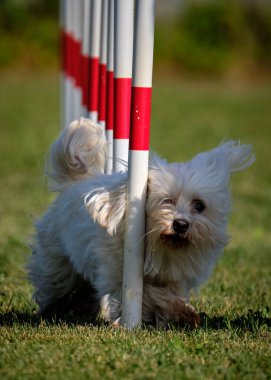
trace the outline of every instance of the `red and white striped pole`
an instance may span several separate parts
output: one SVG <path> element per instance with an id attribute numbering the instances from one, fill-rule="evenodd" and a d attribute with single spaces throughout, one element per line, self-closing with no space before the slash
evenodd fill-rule
<path id="1" fill-rule="evenodd" d="M 90 47 L 89 70 L 89 98 L 88 103 L 89 117 L 92 121 L 97 122 L 98 120 L 98 101 L 99 79 L 99 66 L 100 46 L 101 24 L 101 16 L 102 4 L 101 0 L 91 0 L 91 10 L 90 33 Z"/>
<path id="2" fill-rule="evenodd" d="M 65 119 L 66 101 L 66 77 L 67 73 L 66 50 L 66 4 L 65 0 L 60 0 L 60 68 L 61 72 L 60 77 L 60 91 L 61 95 L 60 99 L 61 107 L 61 124 L 62 128 L 64 128 L 66 123 Z"/>
<path id="3" fill-rule="evenodd" d="M 107 88 L 106 93 L 106 130 L 107 150 L 106 173 L 111 175 L 113 168 L 113 137 L 114 115 L 114 0 L 109 0 L 108 15 L 108 24 L 107 47 L 107 62 L 106 85 Z"/>
<path id="4" fill-rule="evenodd" d="M 77 50 L 76 29 L 77 7 L 77 3 L 72 0 L 69 0 L 69 10 L 70 44 L 70 69 L 72 88 L 72 95 L 70 107 L 71 109 L 71 121 L 75 119 L 76 119 L 77 115 L 76 114 L 76 108 L 77 92 L 76 87 L 77 65 Z"/>
<path id="5" fill-rule="evenodd" d="M 88 117 L 88 110 L 89 88 L 89 67 L 90 45 L 90 29 L 91 7 L 91 0 L 83 0 L 83 25 L 82 48 L 82 101 L 82 105 L 81 112 L 83 117 Z"/>
<path id="6" fill-rule="evenodd" d="M 133 328 L 139 325 L 142 320 L 143 273 L 144 253 L 145 215 L 145 205 L 148 173 L 149 153 L 152 79 L 154 32 L 155 10 L 155 0 L 136 0 L 135 17 L 135 37 L 133 71 L 132 104 L 131 119 L 131 130 L 129 152 L 128 193 L 124 253 L 123 283 L 122 306 L 122 324 L 128 328 Z"/>
<path id="7" fill-rule="evenodd" d="M 102 7 L 101 30 L 101 37 L 100 54 L 99 77 L 99 90 L 98 111 L 98 122 L 105 130 L 106 118 L 106 72 L 107 52 L 108 18 L 108 0 L 102 0 Z"/>
<path id="8" fill-rule="evenodd" d="M 64 35 L 64 47 L 65 51 L 64 53 L 65 69 L 64 92 L 65 93 L 64 100 L 64 121 L 63 125 L 64 127 L 70 124 L 73 119 L 74 115 L 73 100 L 74 96 L 73 87 L 74 82 L 73 81 L 72 68 L 73 64 L 72 60 L 73 54 L 73 48 L 72 25 L 72 12 L 73 14 L 72 5 L 72 0 L 66 0 L 64 8 L 64 26 L 65 30 Z"/>
<path id="9" fill-rule="evenodd" d="M 113 152 L 114 150 L 113 167 L 114 171 L 126 171 L 128 163 L 129 132 L 130 130 L 130 113 L 131 91 L 132 64 L 133 50 L 133 40 L 134 0 L 115 0 L 114 23 L 114 131 Z"/>
<path id="10" fill-rule="evenodd" d="M 82 91 L 82 79 L 81 75 L 82 71 L 82 65 L 81 67 L 82 61 L 81 57 L 82 43 L 82 35 L 83 31 L 82 24 L 82 4 L 83 6 L 82 0 L 78 0 L 73 3 L 73 63 L 74 88 L 74 119 L 78 119 L 81 115 Z"/>

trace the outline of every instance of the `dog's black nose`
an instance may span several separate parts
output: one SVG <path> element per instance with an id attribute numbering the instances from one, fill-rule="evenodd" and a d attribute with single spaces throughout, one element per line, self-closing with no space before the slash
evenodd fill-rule
<path id="1" fill-rule="evenodd" d="M 188 230 L 189 226 L 189 222 L 187 220 L 181 219 L 176 219 L 173 221 L 173 225 L 172 225 L 174 232 L 179 233 L 184 233 Z"/>

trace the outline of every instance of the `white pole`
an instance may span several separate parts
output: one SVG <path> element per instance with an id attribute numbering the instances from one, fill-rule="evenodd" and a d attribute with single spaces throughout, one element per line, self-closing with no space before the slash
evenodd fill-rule
<path id="1" fill-rule="evenodd" d="M 82 99 L 81 76 L 82 69 L 81 68 L 81 60 L 82 28 L 82 0 L 77 0 L 74 4 L 73 13 L 74 11 L 73 18 L 74 45 L 73 57 L 74 63 L 74 118 L 77 119 L 81 116 L 81 103 Z"/>
<path id="2" fill-rule="evenodd" d="M 131 129 L 129 158 L 128 197 L 127 204 L 125 238 L 124 253 L 123 284 L 122 305 L 122 324 L 128 328 L 133 328 L 139 325 L 142 320 L 143 273 L 144 255 L 145 208 L 148 171 L 150 124 L 152 78 L 154 31 L 155 9 L 155 0 L 136 0 L 135 27 L 135 38 L 133 72 L 132 105 L 131 118 Z"/>
<path id="3" fill-rule="evenodd" d="M 73 108 L 74 102 L 73 90 L 72 61 L 73 40 L 72 33 L 72 0 L 66 0 L 65 5 L 65 33 L 66 67 L 65 92 L 66 93 L 65 100 L 65 106 L 64 122 L 65 126 L 69 125 L 74 118 L 74 106 Z"/>
<path id="4" fill-rule="evenodd" d="M 129 132 L 130 128 L 130 112 L 131 90 L 132 65 L 133 47 L 133 22 L 134 0 L 115 0 L 114 25 L 114 109 L 114 158 L 113 167 L 114 171 L 126 171 L 128 163 Z"/>
<path id="5" fill-rule="evenodd" d="M 81 112 L 83 117 L 88 117 L 88 99 L 89 87 L 89 67 L 90 45 L 90 29 L 91 7 L 91 0 L 83 0 L 83 14 L 82 18 L 83 22 L 83 26 L 82 49 L 82 107 Z"/>
<path id="6" fill-rule="evenodd" d="M 77 95 L 76 87 L 77 65 L 77 50 L 76 29 L 77 5 L 77 1 L 70 0 L 71 8 L 70 7 L 71 12 L 70 13 L 71 37 L 70 42 L 71 40 L 71 66 L 72 88 L 72 102 L 71 106 L 72 110 L 72 120 L 76 119 L 78 115 L 77 114 L 77 109 L 76 105 L 78 96 Z"/>
<path id="7" fill-rule="evenodd" d="M 97 122 L 98 118 L 98 97 L 99 75 L 99 65 L 100 45 L 101 23 L 101 8 L 102 3 L 101 0 L 91 0 L 91 11 L 90 34 L 90 49 L 89 72 L 89 102 L 88 107 L 89 113 L 89 117 L 92 121 Z"/>
<path id="8" fill-rule="evenodd" d="M 107 45 L 108 23 L 108 0 L 102 0 L 102 9 L 101 32 L 101 36 L 100 55 L 99 78 L 99 91 L 98 112 L 98 122 L 105 130 L 106 118 L 106 74 L 107 52 Z"/>
<path id="9" fill-rule="evenodd" d="M 107 150 L 106 173 L 111 175 L 113 168 L 113 136 L 114 114 L 114 0 L 109 0 L 108 17 L 108 31 L 107 42 L 108 46 L 107 53 L 107 76 L 106 83 L 107 87 L 106 96 L 106 128 Z"/>
<path id="10" fill-rule="evenodd" d="M 65 120 L 66 98 L 67 97 L 66 90 L 66 75 L 67 75 L 66 48 L 66 4 L 65 0 L 60 0 L 60 55 L 61 66 L 60 81 L 60 89 L 61 97 L 60 95 L 61 111 L 61 124 L 62 130 L 65 126 Z"/>

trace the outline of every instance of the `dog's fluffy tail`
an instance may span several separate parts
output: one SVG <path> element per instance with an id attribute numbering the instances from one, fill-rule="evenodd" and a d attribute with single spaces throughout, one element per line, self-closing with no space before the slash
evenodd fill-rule
<path id="1" fill-rule="evenodd" d="M 88 119 L 83 118 L 74 121 L 62 131 L 57 140 L 52 144 L 46 164 L 46 174 L 49 178 L 49 189 L 52 191 L 63 191 L 74 182 L 86 179 L 98 173 L 102 173 L 104 169 L 106 157 L 106 141 L 102 127 Z"/>

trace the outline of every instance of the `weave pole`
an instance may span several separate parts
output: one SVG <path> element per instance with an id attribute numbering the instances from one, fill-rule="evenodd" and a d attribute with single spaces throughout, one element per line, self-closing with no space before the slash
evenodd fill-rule
<path id="1" fill-rule="evenodd" d="M 131 118 L 131 129 L 129 149 L 128 192 L 124 253 L 123 283 L 122 294 L 122 322 L 125 327 L 129 328 L 133 328 L 141 324 L 142 318 L 143 276 L 144 255 L 145 243 L 144 245 L 145 223 L 145 210 L 148 170 L 151 108 L 152 77 L 153 59 L 154 32 L 155 10 L 155 0 L 137 0 L 135 10 L 135 33 L 133 63 L 133 80 L 132 95 Z"/>
<path id="2" fill-rule="evenodd" d="M 77 68 L 78 70 L 77 64 L 78 48 L 76 32 L 77 10 L 77 3 L 72 0 L 68 0 L 68 14 L 69 40 L 70 43 L 69 48 L 69 60 L 70 68 L 71 88 L 71 92 L 70 115 L 70 122 L 77 117 L 77 111 L 78 95 L 76 82 L 77 80 Z"/>
<path id="3" fill-rule="evenodd" d="M 73 119 L 74 115 L 74 94 L 73 90 L 74 86 L 72 71 L 73 42 L 72 31 L 72 0 L 62 0 L 61 13 L 63 10 L 63 14 L 61 17 L 62 39 L 62 64 L 63 68 L 62 70 L 64 75 L 63 84 L 63 90 L 62 94 L 63 98 L 63 123 L 62 127 L 64 127 L 70 123 Z"/>
<path id="4" fill-rule="evenodd" d="M 113 159 L 113 171 L 126 171 L 128 162 L 129 141 L 130 123 L 130 118 L 132 71 L 133 43 L 133 25 L 134 17 L 133 16 L 134 0 L 115 0 L 114 21 L 114 121 L 113 144 L 113 150 L 114 154 Z"/>
<path id="5" fill-rule="evenodd" d="M 67 70 L 66 53 L 66 4 L 65 0 L 60 0 L 60 20 L 59 18 L 60 24 L 60 85 L 61 99 L 60 97 L 61 105 L 61 124 L 62 128 L 64 128 L 66 124 L 66 114 L 65 116 L 67 104 L 66 81 Z"/>
<path id="6" fill-rule="evenodd" d="M 114 0 L 110 0 L 108 8 L 108 23 L 107 46 L 107 53 L 106 92 L 106 129 L 107 151 L 107 157 L 106 166 L 105 170 L 107 174 L 111 174 L 113 169 L 113 139 L 114 117 Z"/>
<path id="7" fill-rule="evenodd" d="M 143 270 L 144 257 L 145 211 L 148 170 L 151 104 L 153 53 L 155 0 L 136 0 L 135 13 L 135 34 L 133 30 L 134 18 L 134 0 L 103 0 L 109 4 L 107 21 L 102 21 L 108 23 L 107 77 L 106 135 L 112 139 L 112 129 L 114 124 L 113 148 L 114 154 L 113 168 L 117 171 L 126 171 L 129 160 L 128 175 L 127 208 L 125 230 L 122 300 L 122 324 L 128 328 L 134 328 L 142 322 Z M 83 68 L 84 75 L 80 85 L 83 89 L 83 105 L 87 106 L 89 116 L 93 121 L 97 122 L 98 112 L 98 97 L 101 20 L 101 0 L 84 0 L 84 10 L 91 14 L 90 20 L 85 14 L 84 33 L 90 31 L 89 40 L 82 42 L 82 50 L 78 51 L 74 40 L 80 41 L 79 33 L 74 35 L 74 16 L 81 23 L 74 10 L 75 2 L 71 0 L 66 0 L 63 10 L 65 31 L 63 35 L 65 68 L 68 86 L 64 85 L 71 90 L 65 96 L 67 119 L 72 120 L 75 114 L 75 106 L 74 86 Z M 80 54 L 80 65 L 74 56 Z M 112 169 L 112 159 L 108 170 L 109 174 Z"/>
<path id="8" fill-rule="evenodd" d="M 81 115 L 87 118 L 88 114 L 88 110 L 89 88 L 89 67 L 90 45 L 90 28 L 91 6 L 91 0 L 83 0 L 83 13 L 82 17 L 83 21 L 82 49 L 81 66 L 82 73 L 81 74 L 82 81 L 81 85 L 82 89 L 82 96 Z"/>
<path id="9" fill-rule="evenodd" d="M 89 96 L 88 103 L 89 117 L 92 121 L 97 122 L 98 120 L 98 101 L 99 79 L 99 68 L 100 46 L 101 24 L 101 14 L 102 4 L 101 0 L 91 0 L 90 35 L 90 46 L 89 69 L 89 90 L 88 88 Z"/>
<path id="10" fill-rule="evenodd" d="M 78 119 L 81 115 L 82 99 L 82 75 L 81 77 L 82 69 L 82 64 L 81 66 L 82 61 L 81 57 L 82 57 L 81 53 L 82 49 L 82 37 L 83 31 L 82 24 L 82 4 L 83 6 L 82 0 L 78 0 L 73 3 L 73 62 L 74 96 L 74 119 Z"/>
<path id="11" fill-rule="evenodd" d="M 100 53 L 99 77 L 99 88 L 98 111 L 98 122 L 105 130 L 106 118 L 106 89 L 107 91 L 106 82 L 106 74 L 107 68 L 106 70 L 107 56 L 107 46 L 108 24 L 108 0 L 102 0 L 102 6 L 101 29 Z"/>

